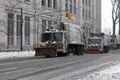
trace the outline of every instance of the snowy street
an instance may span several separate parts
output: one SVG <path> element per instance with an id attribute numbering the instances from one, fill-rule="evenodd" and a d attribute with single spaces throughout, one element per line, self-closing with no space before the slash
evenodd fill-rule
<path id="1" fill-rule="evenodd" d="M 119 63 L 113 66 L 110 66 L 109 68 L 102 70 L 98 72 L 92 73 L 94 74 L 89 75 L 83 79 L 77 79 L 80 80 L 120 80 L 120 61 Z"/>
<path id="2" fill-rule="evenodd" d="M 109 52 L 111 53 L 103 54 L 85 54 L 82 56 L 73 56 L 73 55 L 65 57 L 56 57 L 52 58 L 36 57 L 34 56 L 35 52 L 34 51 L 16 52 L 12 52 L 8 53 L 6 52 L 0 53 L 0 80 L 6 80 L 10 79 L 19 80 L 120 80 L 120 57 L 120 53 L 119 55 L 120 50 L 113 50 Z"/>

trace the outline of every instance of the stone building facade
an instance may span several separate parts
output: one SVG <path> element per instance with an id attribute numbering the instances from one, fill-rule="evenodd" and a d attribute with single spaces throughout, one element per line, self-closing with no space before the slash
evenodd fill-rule
<path id="1" fill-rule="evenodd" d="M 33 46 L 37 46 L 39 43 L 41 38 L 40 34 L 46 30 L 52 27 L 57 28 L 59 23 L 62 22 L 72 23 L 78 25 L 83 28 L 84 32 L 85 30 L 85 35 L 88 36 L 90 32 L 96 31 L 97 27 L 101 28 L 100 24 L 101 24 L 99 20 L 97 20 L 101 18 L 100 14 L 97 14 L 97 1 L 101 1 L 99 0 L 4 0 L 0 0 L 0 12 L 1 10 L 0 19 L 0 49 L 5 49 L 9 48 L 10 49 L 16 49 L 20 50 L 21 46 L 21 20 L 22 22 L 22 44 L 23 50 L 28 50 L 33 48 Z M 71 20 L 67 20 L 66 17 L 66 12 L 70 12 L 72 14 L 72 18 Z M 21 15 L 22 13 L 22 18 L 24 19 L 21 19 Z M 99 6 L 98 7 L 99 9 Z"/>
<path id="2" fill-rule="evenodd" d="M 93 32 L 97 33 L 95 32 L 101 32 L 101 0 L 82 0 L 82 5 L 85 5 L 82 9 L 81 11 L 82 13 L 80 21 L 81 19 L 81 25 L 83 28 L 85 32 L 86 36 L 89 36 L 89 33 Z"/>

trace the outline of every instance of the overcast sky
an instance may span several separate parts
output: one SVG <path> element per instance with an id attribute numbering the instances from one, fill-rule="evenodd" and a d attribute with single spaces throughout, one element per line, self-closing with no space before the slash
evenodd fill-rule
<path id="1" fill-rule="evenodd" d="M 102 0 L 102 31 L 106 33 L 108 33 L 112 32 L 112 13 L 111 12 L 112 8 L 111 4 L 111 0 Z"/>

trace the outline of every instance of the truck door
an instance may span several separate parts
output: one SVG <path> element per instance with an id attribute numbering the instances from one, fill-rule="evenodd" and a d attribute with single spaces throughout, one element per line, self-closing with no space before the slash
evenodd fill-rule
<path id="1" fill-rule="evenodd" d="M 67 52 L 67 36 L 65 32 L 64 34 L 64 46 L 65 44 L 64 48 L 64 52 Z"/>

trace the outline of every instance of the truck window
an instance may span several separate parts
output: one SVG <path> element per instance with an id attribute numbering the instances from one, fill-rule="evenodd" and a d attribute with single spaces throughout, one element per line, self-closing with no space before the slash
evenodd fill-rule
<path id="1" fill-rule="evenodd" d="M 101 39 L 88 39 L 88 44 L 101 44 Z"/>
<path id="2" fill-rule="evenodd" d="M 42 37 L 41 42 L 51 41 L 51 33 L 42 33 Z"/>
<path id="3" fill-rule="evenodd" d="M 63 40 L 63 33 L 61 32 L 55 32 L 57 33 L 53 33 L 52 41 L 62 42 Z"/>

